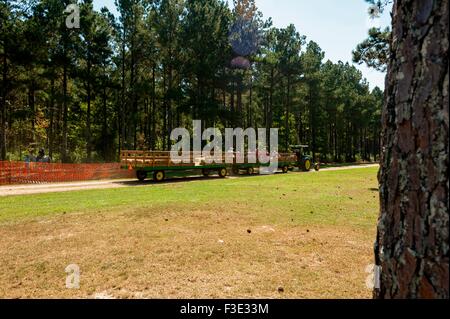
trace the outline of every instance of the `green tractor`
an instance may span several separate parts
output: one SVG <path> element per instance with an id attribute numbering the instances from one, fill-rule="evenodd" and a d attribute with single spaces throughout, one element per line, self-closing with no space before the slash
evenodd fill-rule
<path id="1" fill-rule="evenodd" d="M 297 158 L 297 164 L 296 166 L 300 169 L 306 172 L 311 170 L 313 168 L 317 171 L 319 171 L 320 167 L 320 163 L 315 163 L 313 162 L 313 158 L 308 150 L 310 146 L 304 145 L 291 145 L 290 147 L 291 151 L 295 153 Z"/>

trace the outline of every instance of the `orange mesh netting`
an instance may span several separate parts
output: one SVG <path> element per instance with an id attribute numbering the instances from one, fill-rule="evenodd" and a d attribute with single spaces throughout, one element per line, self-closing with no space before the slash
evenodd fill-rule
<path id="1" fill-rule="evenodd" d="M 135 176 L 133 171 L 121 169 L 119 163 L 74 164 L 48 163 L 26 162 L 4 161 L 0 161 L 0 185 L 13 184 L 40 183 L 67 182 L 109 179 L 132 178 Z"/>

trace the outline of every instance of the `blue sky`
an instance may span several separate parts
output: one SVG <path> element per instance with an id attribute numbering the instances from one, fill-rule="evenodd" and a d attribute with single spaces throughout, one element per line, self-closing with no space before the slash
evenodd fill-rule
<path id="1" fill-rule="evenodd" d="M 334 62 L 341 61 L 351 63 L 351 51 L 363 40 L 367 37 L 367 30 L 373 26 L 390 26 L 390 10 L 386 10 L 381 18 L 373 20 L 368 17 L 368 4 L 363 0 L 256 0 L 257 6 L 266 18 L 272 17 L 275 27 L 284 27 L 291 23 L 295 25 L 298 31 L 303 35 L 307 36 L 307 41 L 312 40 L 318 43 L 325 52 L 325 59 L 329 59 Z M 368 68 L 362 65 L 358 67 L 370 83 L 371 88 L 378 86 L 384 89 L 384 80 L 385 74 Z M 115 14 L 114 0 L 94 0 L 94 5 L 98 9 L 105 5 Z"/>

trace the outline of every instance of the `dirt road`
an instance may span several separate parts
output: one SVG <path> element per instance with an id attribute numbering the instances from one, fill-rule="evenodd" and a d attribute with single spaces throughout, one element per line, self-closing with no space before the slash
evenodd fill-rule
<path id="1" fill-rule="evenodd" d="M 134 180 L 111 180 L 91 181 L 75 182 L 65 183 L 43 184 L 12 185 L 0 186 L 0 197 L 4 196 L 19 195 L 25 195 L 45 193 L 62 192 L 96 189 L 120 188 L 127 187 L 144 187 L 153 184 L 143 184 L 133 179 Z M 339 167 L 323 168 L 318 172 L 326 171 L 349 170 L 349 169 L 362 168 L 377 167 L 379 164 L 370 164 L 368 165 L 358 165 Z M 176 182 L 186 182 L 199 180 L 204 180 L 204 177 L 194 177 L 180 180 L 176 180 Z M 313 171 L 310 173 L 318 173 Z M 167 181 L 171 183 L 175 181 Z"/>

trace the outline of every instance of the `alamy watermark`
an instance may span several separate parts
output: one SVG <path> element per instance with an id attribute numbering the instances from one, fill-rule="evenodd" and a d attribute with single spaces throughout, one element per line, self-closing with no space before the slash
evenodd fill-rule
<path id="1" fill-rule="evenodd" d="M 369 274 L 366 278 L 365 284 L 368 289 L 380 289 L 380 284 L 381 266 L 373 265 L 375 264 L 371 264 L 366 267 L 365 272 Z"/>
<path id="2" fill-rule="evenodd" d="M 259 164 L 259 169 L 261 174 L 270 174 L 275 173 L 278 169 L 278 128 L 272 128 L 268 129 L 262 128 L 255 129 L 251 128 L 244 129 L 240 128 L 225 128 L 224 134 L 217 128 L 207 128 L 202 132 L 200 120 L 193 120 L 192 138 L 188 129 L 184 128 L 177 128 L 172 131 L 170 138 L 175 144 L 172 145 L 170 154 L 171 160 L 174 164 L 196 164 L 203 163 L 207 165 L 216 164 Z"/>
<path id="3" fill-rule="evenodd" d="M 66 274 L 67 272 L 66 281 L 66 288 L 69 289 L 79 289 L 80 287 L 80 269 L 78 265 L 74 264 L 69 264 L 65 269 Z"/>
<path id="4" fill-rule="evenodd" d="M 68 15 L 66 18 L 65 23 L 67 28 L 70 29 L 79 29 L 80 27 L 80 9 L 78 5 L 76 4 L 70 4 L 65 8 L 64 13 L 68 13 Z"/>

